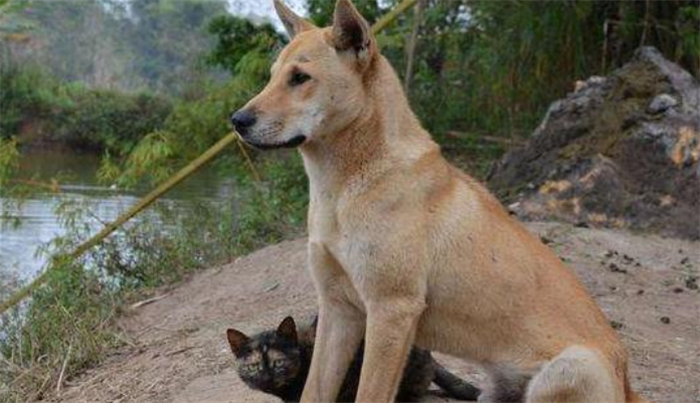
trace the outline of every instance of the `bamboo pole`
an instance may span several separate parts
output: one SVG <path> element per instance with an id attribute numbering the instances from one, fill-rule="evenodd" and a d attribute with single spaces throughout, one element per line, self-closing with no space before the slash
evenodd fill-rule
<path id="1" fill-rule="evenodd" d="M 422 23 L 423 7 L 426 0 L 419 0 L 414 12 L 414 20 L 411 34 L 407 43 L 407 55 L 406 70 L 404 78 L 404 90 L 407 96 L 410 94 L 410 88 L 414 70 L 415 57 L 420 29 Z"/>
<path id="2" fill-rule="evenodd" d="M 419 0 L 404 0 L 399 4 L 391 11 L 386 14 L 372 26 L 372 31 L 375 35 L 383 30 L 391 23 L 403 13 L 415 5 Z"/>
<path id="3" fill-rule="evenodd" d="M 235 131 L 224 137 L 200 156 L 145 196 L 126 212 L 111 223 L 107 224 L 101 231 L 77 247 L 71 254 L 54 257 L 54 261 L 62 259 L 75 259 L 81 256 L 90 249 L 98 244 L 117 229 L 149 206 L 163 195 L 196 172 L 213 159 L 228 146 L 241 138 Z M 27 285 L 21 288 L 0 305 L 0 315 L 4 314 L 7 310 L 18 304 L 27 297 L 37 288 L 46 282 L 51 271 L 50 267 Z M 372 33 L 378 33 L 384 29 L 400 15 L 416 4 L 419 0 L 403 0 L 396 8 L 385 15 L 372 26 Z M 261 179 L 245 150 L 241 148 L 245 158 L 256 180 Z"/>

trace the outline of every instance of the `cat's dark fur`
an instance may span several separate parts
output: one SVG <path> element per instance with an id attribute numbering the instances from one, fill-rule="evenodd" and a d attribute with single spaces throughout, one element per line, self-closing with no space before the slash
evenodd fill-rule
<path id="1" fill-rule="evenodd" d="M 249 387 L 278 397 L 287 402 L 299 402 L 310 366 L 314 342 L 316 321 L 298 331 L 293 318 L 287 316 L 275 330 L 266 331 L 250 337 L 234 329 L 227 329 L 227 339 L 236 358 L 237 370 L 240 377 Z M 446 391 L 449 396 L 463 400 L 477 400 L 479 389 L 450 373 L 434 360 L 430 352 L 414 347 L 410 354 L 399 389 L 396 401 L 402 402 L 416 401 L 425 394 L 433 381 Z M 353 402 L 358 388 L 363 352 L 362 346 L 357 353 L 349 369 L 338 397 L 337 402 Z"/>

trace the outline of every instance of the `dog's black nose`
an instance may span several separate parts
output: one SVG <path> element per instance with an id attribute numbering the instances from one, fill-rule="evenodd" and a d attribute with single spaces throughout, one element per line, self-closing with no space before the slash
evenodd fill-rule
<path id="1" fill-rule="evenodd" d="M 236 130 L 241 134 L 244 134 L 246 130 L 251 127 L 256 123 L 257 119 L 254 113 L 247 110 L 239 110 L 233 114 L 231 118 L 231 122 Z"/>

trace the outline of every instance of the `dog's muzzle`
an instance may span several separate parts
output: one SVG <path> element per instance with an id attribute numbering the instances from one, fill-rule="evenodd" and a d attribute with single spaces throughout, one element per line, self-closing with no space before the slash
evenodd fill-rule
<path id="1" fill-rule="evenodd" d="M 250 137 L 250 130 L 257 122 L 257 116 L 253 111 L 247 110 L 240 110 L 231 115 L 231 123 L 243 141 L 247 144 L 261 150 L 266 150 L 282 148 L 294 148 L 303 144 L 306 140 L 306 136 L 302 135 L 298 135 L 293 137 L 287 141 L 276 143 L 265 143 Z"/>

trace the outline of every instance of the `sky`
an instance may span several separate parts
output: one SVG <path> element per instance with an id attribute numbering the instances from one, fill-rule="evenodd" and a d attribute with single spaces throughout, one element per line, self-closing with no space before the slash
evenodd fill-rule
<path id="1" fill-rule="evenodd" d="M 265 19 L 274 25 L 281 33 L 285 29 L 277 16 L 274 9 L 273 0 L 227 0 L 229 4 L 228 9 L 232 14 L 247 17 L 254 17 L 253 20 Z M 283 0 L 288 6 L 301 15 L 306 15 L 306 0 Z M 120 2 L 127 3 L 131 0 L 116 0 Z M 109 3 L 105 3 L 107 7 Z"/>
<path id="2" fill-rule="evenodd" d="M 229 10 L 234 14 L 244 16 L 254 16 L 260 18 L 267 18 L 278 30 L 282 31 L 283 27 L 275 12 L 273 4 L 273 0 L 229 0 Z M 286 4 L 296 12 L 302 15 L 306 15 L 305 0 L 284 0 Z"/>
<path id="3" fill-rule="evenodd" d="M 231 12 L 239 12 L 245 15 L 250 13 L 259 16 L 267 16 L 270 18 L 276 18 L 273 4 L 273 0 L 228 0 L 230 5 Z M 286 4 L 295 11 L 301 14 L 305 14 L 305 0 L 284 0 Z"/>

